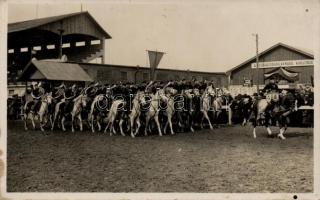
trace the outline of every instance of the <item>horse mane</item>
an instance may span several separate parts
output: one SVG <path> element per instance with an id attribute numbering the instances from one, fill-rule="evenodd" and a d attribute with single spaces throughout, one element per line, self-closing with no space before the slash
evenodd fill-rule
<path id="1" fill-rule="evenodd" d="M 84 94 L 79 94 L 81 95 L 77 95 L 79 96 L 77 97 L 72 101 L 75 102 L 79 101 L 79 100 L 83 95 Z"/>

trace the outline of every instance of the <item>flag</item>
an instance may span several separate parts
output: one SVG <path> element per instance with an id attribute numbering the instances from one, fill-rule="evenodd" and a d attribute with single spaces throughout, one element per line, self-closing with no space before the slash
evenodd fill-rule
<path id="1" fill-rule="evenodd" d="M 152 51 L 150 51 L 148 50 L 149 59 L 151 74 L 150 78 L 153 80 L 154 80 L 155 69 L 157 68 L 164 54 L 164 52 Z"/>

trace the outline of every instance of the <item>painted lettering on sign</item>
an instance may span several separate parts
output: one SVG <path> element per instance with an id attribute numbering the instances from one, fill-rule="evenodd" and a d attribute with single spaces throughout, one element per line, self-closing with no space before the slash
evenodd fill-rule
<path id="1" fill-rule="evenodd" d="M 264 62 L 260 62 L 259 64 L 259 68 L 270 68 L 283 67 L 287 67 L 304 66 L 313 66 L 314 64 L 314 60 L 290 60 L 288 61 L 282 61 Z M 256 68 L 256 63 L 252 63 L 251 66 L 251 68 Z"/>

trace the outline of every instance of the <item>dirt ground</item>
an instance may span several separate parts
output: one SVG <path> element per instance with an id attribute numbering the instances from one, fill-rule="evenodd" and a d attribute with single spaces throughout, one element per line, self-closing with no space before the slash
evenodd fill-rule
<path id="1" fill-rule="evenodd" d="M 54 131 L 46 135 L 38 131 L 24 131 L 21 122 L 8 122 L 7 192 L 149 192 L 211 192 L 220 193 L 243 192 L 292 192 L 296 193 L 313 191 L 313 128 L 288 128 L 287 140 L 283 141 L 276 138 L 268 138 L 266 131 L 262 126 L 257 131 L 258 138 L 254 140 L 251 134 L 252 130 L 250 126 L 244 127 L 236 126 L 217 128 L 212 131 L 204 130 L 193 133 L 181 133 L 173 136 L 167 135 L 161 137 L 154 135 L 146 137 L 142 136 L 134 139 L 118 135 L 111 137 L 102 133 L 80 132 L 75 133 Z M 279 129 L 275 127 L 271 128 L 274 132 Z"/>

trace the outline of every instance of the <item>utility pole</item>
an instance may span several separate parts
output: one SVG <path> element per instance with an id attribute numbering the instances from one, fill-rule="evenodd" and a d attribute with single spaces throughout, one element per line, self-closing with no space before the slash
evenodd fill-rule
<path id="1" fill-rule="evenodd" d="M 254 34 L 256 38 L 256 61 L 257 75 L 257 92 L 259 95 L 259 57 L 258 53 L 259 55 L 258 46 L 258 34 Z"/>

